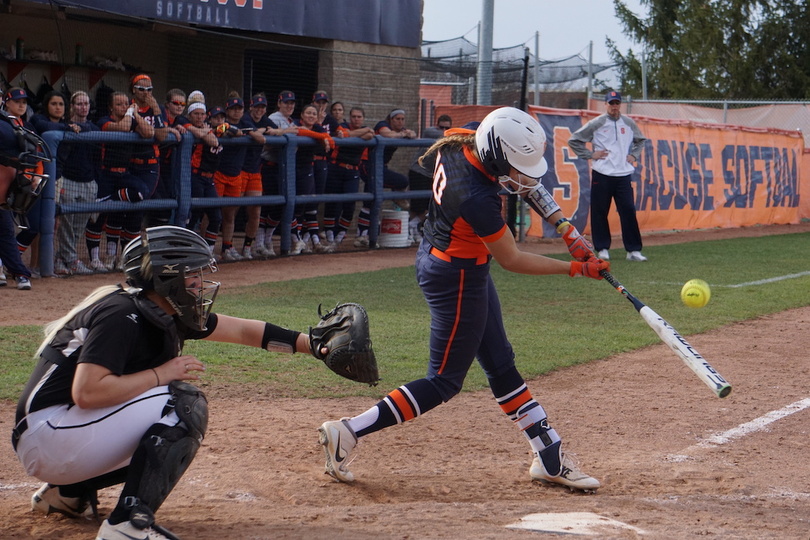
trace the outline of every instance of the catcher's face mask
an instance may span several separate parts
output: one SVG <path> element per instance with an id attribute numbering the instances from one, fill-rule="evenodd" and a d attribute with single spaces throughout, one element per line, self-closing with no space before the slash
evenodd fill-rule
<path id="1" fill-rule="evenodd" d="M 217 271 L 216 263 L 211 263 L 201 268 L 195 269 L 181 268 L 174 264 L 154 267 L 154 290 L 166 299 L 175 311 L 175 315 L 188 327 L 193 329 L 204 330 L 216 296 L 220 286 L 219 282 L 207 279 L 207 275 Z"/>
<path id="2" fill-rule="evenodd" d="M 40 163 L 32 170 L 17 170 L 16 174 L 9 187 L 6 202 L 7 208 L 18 214 L 23 215 L 29 211 L 41 194 L 44 187 L 49 179 L 48 175 L 44 174 L 42 164 Z"/>
<path id="3" fill-rule="evenodd" d="M 175 308 L 180 319 L 190 327 L 202 330 L 206 329 L 205 325 L 212 308 L 220 286 L 220 282 L 204 278 L 208 275 L 217 271 L 216 265 L 212 263 L 206 267 L 185 272 L 183 279 L 185 286 L 184 290 L 173 295 L 173 298 L 169 299 Z"/>
<path id="4" fill-rule="evenodd" d="M 43 162 L 51 162 L 49 147 L 39 135 L 23 127 L 17 118 L 10 115 L 5 111 L 0 111 L 0 122 L 8 123 L 16 141 L 16 148 L 7 139 L 4 143 L 3 151 L 0 155 L 0 164 L 16 169 L 16 173 L 8 188 L 8 192 L 5 201 L 0 201 L 5 207 L 14 212 L 21 227 L 28 226 L 24 216 L 31 208 L 41 194 L 48 180 L 48 176 L 44 172 Z M 7 126 L 4 131 L 8 130 Z"/>

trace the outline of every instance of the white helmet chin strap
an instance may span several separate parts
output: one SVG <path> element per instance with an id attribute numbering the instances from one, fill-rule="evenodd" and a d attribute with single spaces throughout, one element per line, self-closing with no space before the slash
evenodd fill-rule
<path id="1" fill-rule="evenodd" d="M 537 179 L 518 173 L 516 179 L 509 176 L 499 176 L 498 181 L 505 190 L 512 194 L 522 196 L 537 190 L 542 186 L 541 182 Z"/>

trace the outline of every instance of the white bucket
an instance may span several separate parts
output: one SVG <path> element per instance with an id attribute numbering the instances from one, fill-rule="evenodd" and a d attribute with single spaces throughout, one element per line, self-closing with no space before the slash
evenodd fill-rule
<path id="1" fill-rule="evenodd" d="M 377 240 L 380 247 L 410 247 L 408 226 L 409 224 L 409 213 L 406 211 L 382 210 L 380 233 Z"/>

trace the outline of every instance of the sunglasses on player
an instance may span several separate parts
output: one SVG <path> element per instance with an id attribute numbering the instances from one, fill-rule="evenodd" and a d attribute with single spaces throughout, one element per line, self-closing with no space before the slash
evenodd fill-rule
<path id="1" fill-rule="evenodd" d="M 133 88 L 136 90 L 148 92 L 150 92 L 154 89 L 153 88 L 152 86 L 134 86 Z"/>

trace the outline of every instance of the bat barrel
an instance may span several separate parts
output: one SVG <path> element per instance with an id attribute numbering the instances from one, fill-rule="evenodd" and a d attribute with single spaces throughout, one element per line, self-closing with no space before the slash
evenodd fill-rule
<path id="1" fill-rule="evenodd" d="M 718 397 L 723 398 L 730 394 L 732 387 L 670 324 L 648 306 L 634 296 L 607 271 L 602 271 L 601 275 L 605 280 L 625 296 L 634 306 L 645 321 L 658 335 L 662 342 L 668 346 Z"/>

